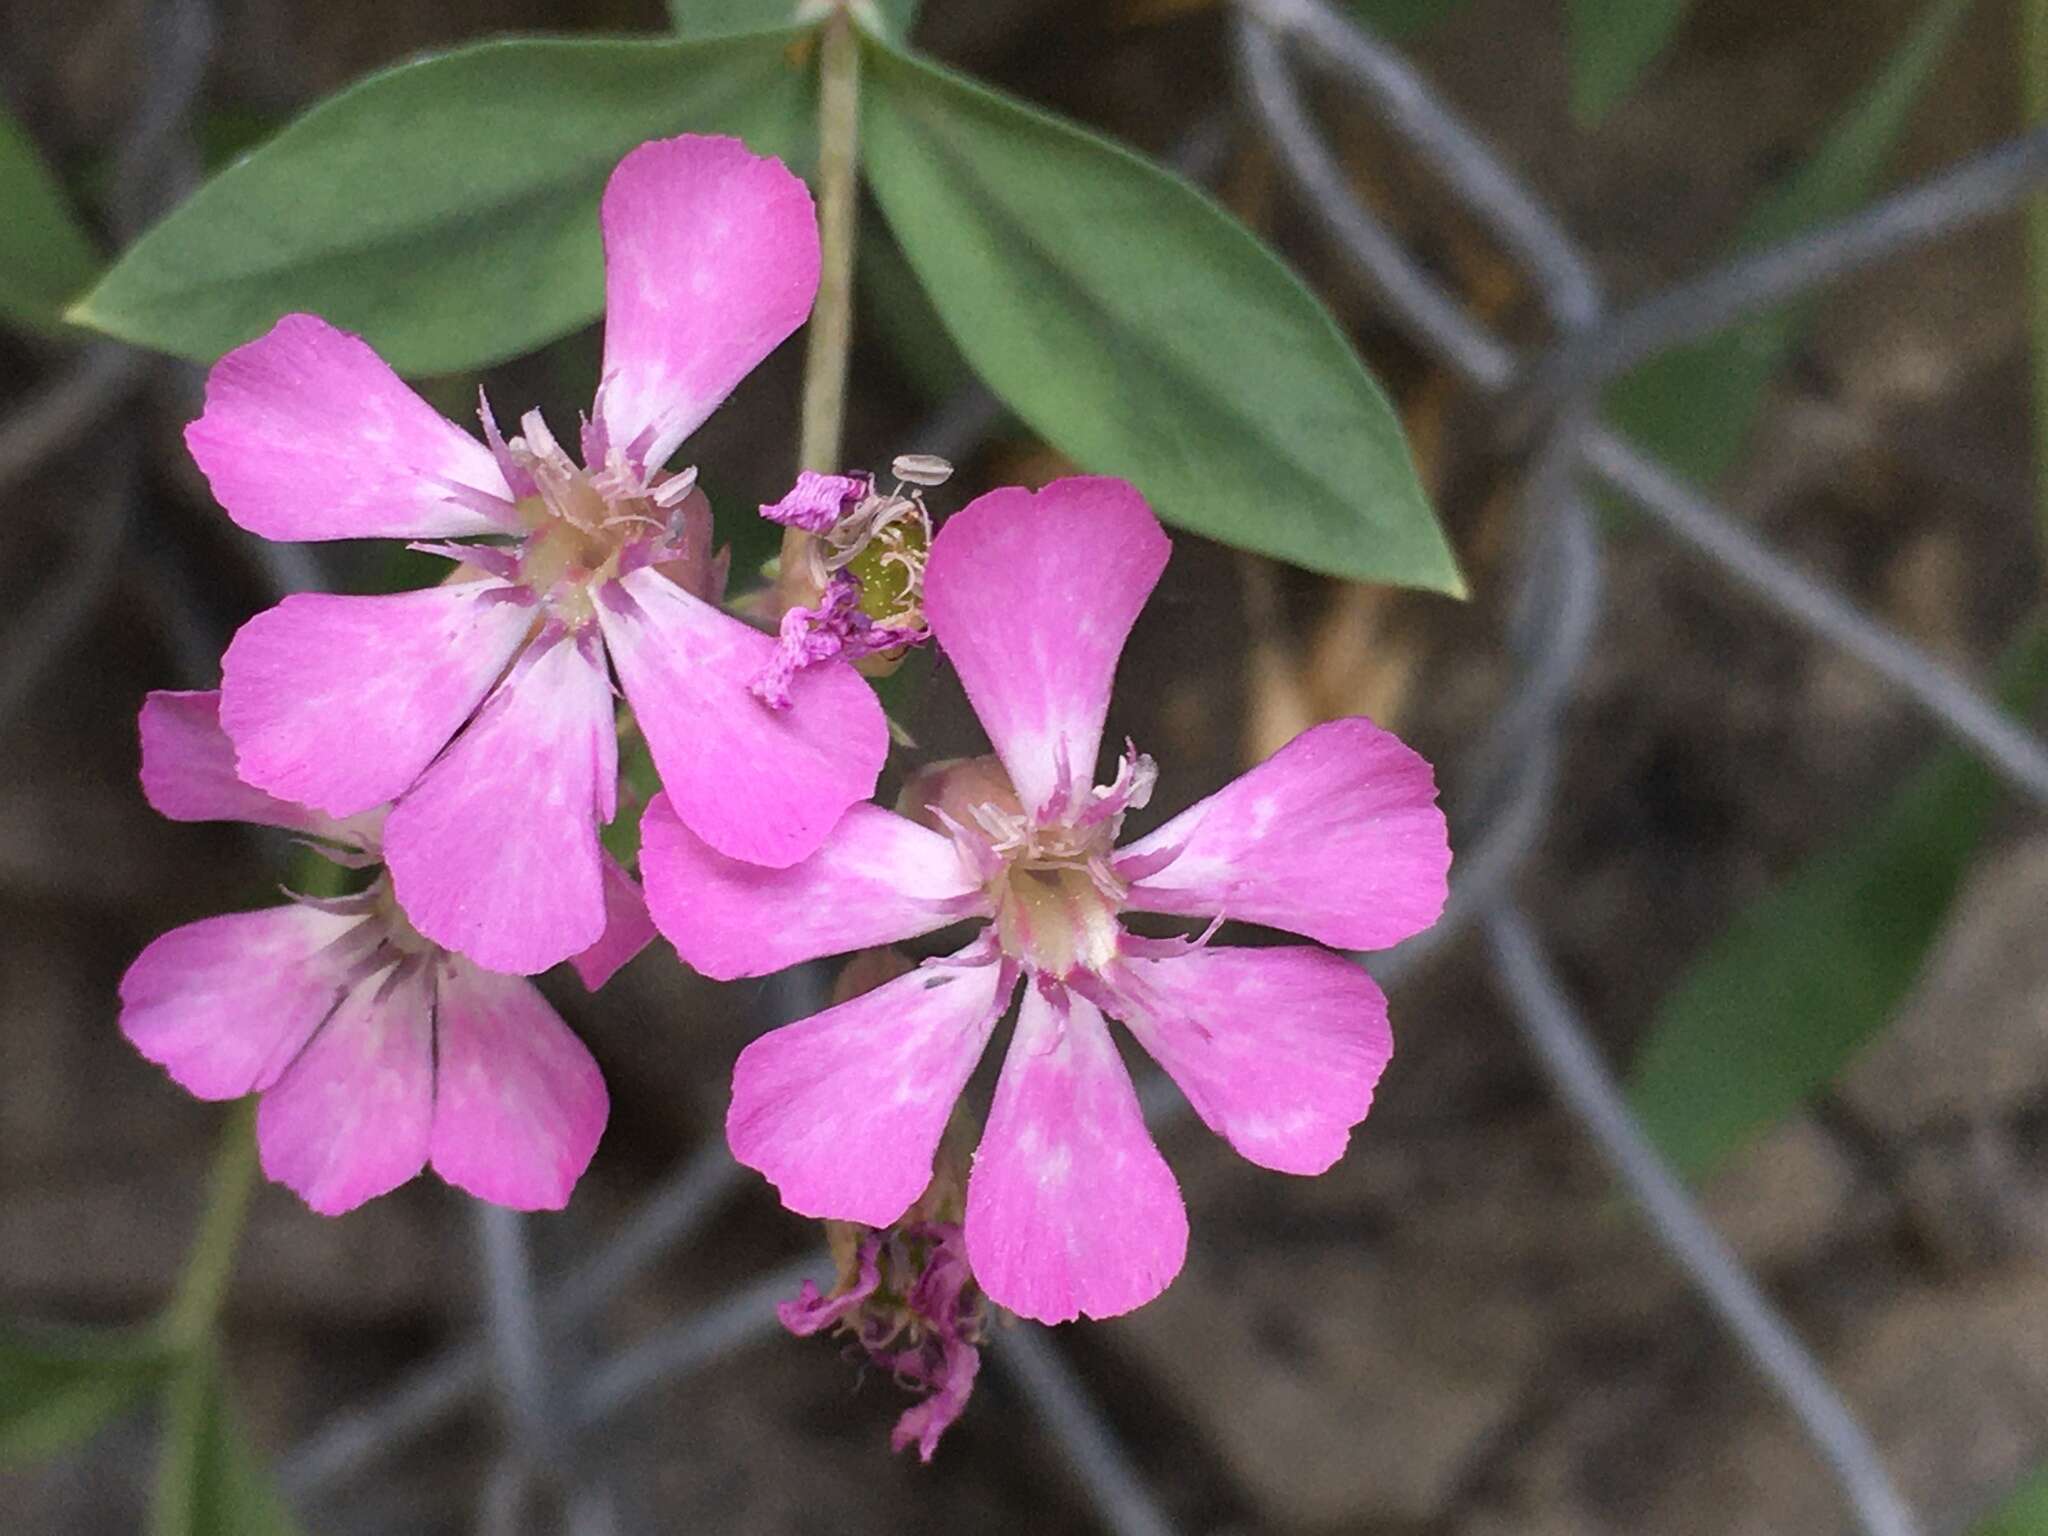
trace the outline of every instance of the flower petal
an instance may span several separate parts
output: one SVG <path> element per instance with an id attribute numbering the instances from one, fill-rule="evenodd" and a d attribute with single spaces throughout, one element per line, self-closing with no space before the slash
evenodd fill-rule
<path id="1" fill-rule="evenodd" d="M 479 581 L 384 596 L 295 594 L 241 626 L 223 657 L 220 721 L 237 748 L 237 771 L 245 781 L 277 797 L 348 817 L 394 799 L 408 788 L 471 714 L 519 648 L 532 614 L 497 581 Z"/>
<path id="2" fill-rule="evenodd" d="M 442 965 L 436 1014 L 436 1083 L 430 1153 L 431 1166 L 444 1180 L 482 1200 L 520 1210 L 560 1210 L 590 1161 L 608 1118 L 608 1097 L 600 1070 L 587 1049 L 530 982 L 514 976 L 494 975 L 456 958 Z"/>
<path id="3" fill-rule="evenodd" d="M 119 986 L 121 1030 L 144 1057 L 164 1067 L 175 1082 L 204 1100 L 233 1099 L 271 1085 L 347 991 L 347 964 L 329 948 L 362 920 L 298 905 L 287 906 L 215 917 L 174 929 L 153 941 L 129 967 Z"/>
<path id="4" fill-rule="evenodd" d="M 205 413 L 186 428 L 185 441 L 223 508 L 238 525 L 265 538 L 292 541 L 374 537 L 443 538 L 520 529 L 503 476 L 485 445 L 444 418 L 404 383 L 367 343 L 310 314 L 288 314 L 265 335 L 225 354 L 207 375 Z M 494 500 L 505 504 L 502 519 L 479 510 Z"/>
<path id="5" fill-rule="evenodd" d="M 807 669 L 791 681 L 792 706 L 775 711 L 752 696 L 747 686 L 774 655 L 775 640 L 690 595 L 654 570 L 640 570 L 602 588 L 598 608 L 613 660 L 675 813 L 706 843 L 729 857 L 778 868 L 795 864 L 816 850 L 849 806 L 871 796 L 889 747 L 886 721 L 871 688 L 846 665 Z"/>
<path id="6" fill-rule="evenodd" d="M 569 959 L 586 991 L 595 992 L 651 942 L 657 932 L 642 891 L 629 873 L 607 853 L 602 858 L 605 927 L 597 942 Z"/>
<path id="7" fill-rule="evenodd" d="M 1065 1016 L 1033 985 L 1028 986 L 967 1189 L 966 1239 L 973 1272 L 989 1298 L 1025 1317 L 1048 1323 L 1116 1316 L 1155 1298 L 1178 1273 L 1185 1256 L 1189 1228 L 1178 1186 L 1147 1130 L 1131 1082 L 1099 1011 L 1078 993 L 1065 992 Z"/>
<path id="8" fill-rule="evenodd" d="M 277 799 L 237 777 L 234 745 L 219 725 L 219 691 L 153 691 L 148 693 L 140 713 L 141 781 L 147 802 L 162 815 L 177 821 L 233 821 L 284 828 L 337 842 L 359 842 L 359 832 L 316 810 Z"/>
<path id="9" fill-rule="evenodd" d="M 385 971 L 356 985 L 260 1103 L 256 1121 L 261 1165 L 268 1176 L 294 1190 L 318 1214 L 339 1215 L 410 1180 L 426 1165 L 433 1111 L 432 984 L 424 970 Z"/>
<path id="10" fill-rule="evenodd" d="M 1127 905 L 1141 911 L 1227 917 L 1281 928 L 1347 949 L 1377 949 L 1396 943 L 1434 923 L 1446 900 L 1450 850 L 1430 764 L 1392 735 L 1360 716 L 1313 726 L 1256 767 L 1119 854 L 1119 867 L 1180 852 L 1132 886 Z"/>
<path id="11" fill-rule="evenodd" d="M 610 441 L 648 469 L 662 464 L 749 372 L 804 322 L 817 291 L 820 263 L 817 223 L 808 188 L 777 159 L 754 155 L 735 138 L 685 135 L 640 145 L 621 160 L 607 184 L 601 208 L 606 274 L 605 343 L 597 412 Z"/>
<path id="12" fill-rule="evenodd" d="M 1166 563 L 1171 545 L 1141 495 L 1125 482 L 1099 476 L 1055 480 L 1036 493 L 1009 487 L 982 496 L 945 522 L 933 541 L 925 578 L 925 610 L 932 633 L 954 666 L 1025 807 L 1036 811 L 1064 789 L 1059 766 L 1064 760 L 1078 785 L 1092 785 L 1114 672 L 1127 636 Z"/>
<path id="13" fill-rule="evenodd" d="M 740 1054 L 726 1130 L 734 1157 L 775 1183 L 785 1206 L 798 1214 L 886 1227 L 902 1215 L 931 1182 L 934 1156 L 954 1104 L 972 1072 L 1004 1003 L 1009 968 L 995 964 L 964 966 L 941 963 L 920 968 L 835 1007 L 759 1037 Z"/>
<path id="14" fill-rule="evenodd" d="M 384 825 L 385 856 L 399 904 L 423 935 L 493 971 L 535 974 L 599 942 L 607 925 L 598 824 L 607 819 L 616 789 L 616 735 L 610 686 L 604 669 L 573 636 L 531 645 L 467 729 L 394 806 Z"/>
<path id="15" fill-rule="evenodd" d="M 948 838 L 893 813 L 865 802 L 849 809 L 821 846 L 802 862 L 777 870 L 720 855 L 683 825 L 664 794 L 650 803 L 642 823 L 642 867 L 654 921 L 691 967 L 718 980 L 764 975 L 810 958 L 892 943 L 934 931 L 973 911 L 988 909 Z"/>
<path id="16" fill-rule="evenodd" d="M 1247 1159 L 1265 1168 L 1305 1175 L 1323 1173 L 1343 1155 L 1351 1127 L 1364 1120 L 1393 1048 L 1385 997 L 1361 967 L 1327 950 L 1305 947 L 1202 947 L 1168 959 L 1123 959 L 1108 977 L 1128 1028 L 1182 1089 L 1202 1120 Z"/>

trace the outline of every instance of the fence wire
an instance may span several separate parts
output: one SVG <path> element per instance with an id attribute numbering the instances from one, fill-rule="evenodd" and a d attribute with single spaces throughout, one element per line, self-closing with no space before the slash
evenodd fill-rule
<path id="1" fill-rule="evenodd" d="M 1492 401 L 1503 438 L 1526 445 L 1527 463 L 1514 514 L 1520 540 L 1507 628 L 1515 686 L 1452 781 L 1460 856 L 1444 921 L 1395 952 L 1365 958 L 1389 985 L 1475 925 L 1494 979 L 1544 1074 L 1644 1212 L 1648 1229 L 1814 1445 L 1864 1536 L 1914 1536 L 1920 1526 L 1892 1486 L 1867 1432 L 1653 1147 L 1627 1107 L 1511 888 L 1546 827 L 1566 713 L 1599 622 L 1602 548 L 1587 497 L 1594 484 L 1619 493 L 1771 612 L 1873 669 L 2020 791 L 2048 802 L 2048 746 L 1952 669 L 1775 550 L 1735 516 L 1597 419 L 1600 387 L 1653 356 L 2014 209 L 2048 181 L 2048 127 L 2015 138 L 1824 228 L 1730 261 L 1618 311 L 1607 305 L 1589 259 L 1540 199 L 1398 52 L 1322 0 L 1233 0 L 1239 106 L 1270 144 L 1319 227 L 1393 320 L 1442 364 Z M 708 1146 L 680 1166 L 605 1243 L 552 1290 L 537 1283 L 519 1217 L 480 1207 L 477 1228 L 485 1322 L 480 1339 L 442 1351 L 377 1399 L 335 1414 L 282 1461 L 281 1483 L 301 1507 L 324 1498 L 432 1425 L 489 1400 L 507 1428 L 507 1451 L 486 1483 L 484 1528 L 513 1530 L 539 1482 L 559 1501 L 550 1527 L 599 1536 L 623 1527 L 607 1491 L 577 1471 L 577 1448 L 620 1413 L 777 1328 L 771 1303 L 829 1269 L 822 1254 L 771 1272 L 689 1317 L 586 1365 L 573 1343 L 639 1274 L 695 1236 L 742 1181 L 723 1145 Z M 1533 351 L 1512 348 L 1445 290 L 1359 198 L 1302 96 L 1304 71 L 1340 82 L 1372 109 L 1513 261 L 1545 308 L 1555 335 Z M 1105 1529 L 1121 1536 L 1160 1536 L 1178 1529 L 1048 1331 L 1003 1330 L 992 1359 L 1043 1421 Z M 0 430 L 0 491 L 76 444 L 152 375 L 133 352 L 96 346 Z M 75 571 L 14 629 L 0 686 L 0 719 L 17 706 L 61 649 L 36 636 L 72 632 L 109 587 L 126 517 L 111 505 L 75 551 Z M 139 207 L 152 183 L 130 170 L 189 148 L 189 116 L 211 14 L 194 0 L 151 7 L 178 74 L 152 94 L 115 180 L 119 203 Z M 964 459 L 1003 416 L 998 402 L 974 387 L 929 422 L 917 447 Z M 768 1023 L 803 1015 L 820 1002 L 820 976 L 806 967 L 779 979 L 767 1000 Z M 1213 166 L 1231 130 L 1228 119 L 1205 124 L 1180 162 L 1192 172 Z M 1157 1124 L 1187 1111 L 1161 1079 L 1143 1084 L 1148 1115 Z M 280 588 L 307 585 L 308 571 L 265 571 Z M 173 166 L 172 189 L 190 183 L 190 168 Z"/>

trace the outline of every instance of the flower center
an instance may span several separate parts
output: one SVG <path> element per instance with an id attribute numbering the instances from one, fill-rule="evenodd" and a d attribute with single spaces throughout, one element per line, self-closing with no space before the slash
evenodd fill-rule
<path id="1" fill-rule="evenodd" d="M 1157 774 L 1150 760 L 1130 750 L 1113 785 L 1056 795 L 1054 804 L 1035 815 L 1026 811 L 998 760 L 992 757 L 935 765 L 905 789 L 917 815 L 951 833 L 964 860 L 979 873 L 994 909 L 996 939 L 1005 953 L 1039 974 L 1062 980 L 1077 970 L 1100 971 L 1115 959 L 1122 936 L 1118 917 L 1129 892 L 1111 863 L 1124 812 L 1146 802 Z"/>
<path id="2" fill-rule="evenodd" d="M 517 577 L 566 628 L 579 629 L 593 620 L 592 589 L 641 565 L 666 560 L 688 542 L 684 523 L 696 478 L 694 469 L 670 476 L 659 470 L 643 471 L 587 423 L 583 435 L 584 465 L 578 465 L 559 444 L 536 409 L 521 419 L 522 434 L 503 444 L 500 459 L 514 490 L 519 517 L 531 529 L 517 557 Z"/>

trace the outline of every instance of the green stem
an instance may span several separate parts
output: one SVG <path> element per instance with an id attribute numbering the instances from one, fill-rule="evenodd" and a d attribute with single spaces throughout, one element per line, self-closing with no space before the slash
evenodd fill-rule
<path id="1" fill-rule="evenodd" d="M 842 3 L 825 18 L 820 28 L 819 155 L 817 197 L 821 247 L 821 272 L 817 299 L 811 315 L 803 387 L 799 455 L 800 468 L 828 472 L 839 468 L 851 340 L 853 267 L 856 236 L 860 47 L 851 19 Z M 807 599 L 798 587 L 806 535 L 794 528 L 785 532 L 782 560 L 784 604 Z"/>
<path id="2" fill-rule="evenodd" d="M 163 1332 L 173 1345 L 187 1349 L 199 1347 L 214 1330 L 231 1276 L 255 1181 L 257 1159 L 254 1129 L 255 1101 L 252 1097 L 232 1107 L 223 1127 L 208 1182 L 207 1197 L 199 1229 L 173 1299 L 162 1320 Z"/>

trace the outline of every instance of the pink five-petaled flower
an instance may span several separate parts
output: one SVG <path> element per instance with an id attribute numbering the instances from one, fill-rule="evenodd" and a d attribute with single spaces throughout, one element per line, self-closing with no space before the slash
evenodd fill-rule
<path id="1" fill-rule="evenodd" d="M 1115 846 L 1123 812 L 1150 792 L 1151 763 L 1130 755 L 1112 786 L 1091 787 L 1114 671 L 1126 636 L 1166 562 L 1169 542 L 1135 489 L 1112 479 L 1064 479 L 1035 494 L 1009 488 L 981 497 L 941 527 L 925 573 L 925 612 L 1001 759 L 954 769 L 930 810 L 941 832 L 873 806 L 856 806 L 808 861 L 778 871 L 740 865 L 707 846 L 658 797 L 647 812 L 642 860 L 653 918 L 695 968 L 718 978 L 762 974 L 813 956 L 909 939 L 972 915 L 993 921 L 965 950 L 753 1042 L 738 1061 L 727 1133 L 737 1158 L 769 1176 L 794 1211 L 887 1228 L 926 1187 L 941 1132 L 1021 974 L 1029 980 L 968 1185 L 964 1235 L 973 1273 L 991 1300 L 1041 1322 L 1120 1314 L 1158 1295 L 1183 1263 L 1188 1225 L 1177 1185 L 1150 1137 L 1103 1014 L 1120 1017 L 1210 1125 L 1255 1164 L 1306 1175 L 1331 1167 L 1365 1114 L 1392 1047 L 1383 995 L 1358 965 L 1317 946 L 1238 948 L 1132 937 L 1118 919 L 1123 909 L 1259 922 L 1351 950 L 1386 947 L 1428 926 L 1444 902 L 1450 850 L 1429 764 L 1367 719 L 1347 718 L 1309 729 L 1261 765 L 1127 848 Z"/>
<path id="2" fill-rule="evenodd" d="M 121 981 L 121 1029 L 138 1050 L 199 1098 L 218 1100 L 259 1093 L 257 1130 L 262 1168 L 323 1214 L 340 1214 L 413 1178 L 429 1163 L 444 1180 L 486 1201 L 521 1209 L 561 1208 L 594 1152 L 607 1118 L 607 1090 L 588 1051 L 527 979 L 488 972 L 422 938 L 398 910 L 381 875 L 360 894 L 204 919 L 160 936 L 134 961 Z M 184 821 L 232 820 L 292 829 L 351 867 L 375 863 L 381 812 L 341 820 L 276 799 L 238 780 L 214 693 L 152 693 L 141 712 L 144 793 L 160 813 Z M 606 860 L 609 925 L 596 947 L 573 960 L 586 985 L 595 989 L 652 937 L 652 927 L 630 878 Z"/>
<path id="3" fill-rule="evenodd" d="M 301 313 L 225 356 L 209 374 L 205 411 L 186 439 L 221 504 L 241 527 L 273 539 L 498 537 L 499 543 L 430 545 L 476 578 L 391 596 L 294 595 L 242 627 L 223 658 L 222 717 L 243 779 L 279 798 L 345 817 L 391 801 L 384 846 L 397 900 L 422 934 L 499 972 L 535 973 L 596 943 L 604 928 L 604 870 L 596 828 L 615 813 L 616 741 L 608 654 L 674 808 L 708 844 L 735 858 L 782 866 L 811 854 L 848 805 L 870 795 L 887 750 L 886 722 L 868 686 L 846 667 L 817 667 L 792 678 L 793 708 L 772 711 L 747 690 L 776 653 L 776 643 L 708 602 L 708 515 L 690 472 L 666 475 L 664 462 L 751 369 L 805 320 L 819 280 L 819 242 L 809 192 L 784 166 L 729 139 L 686 136 L 640 145 L 615 168 L 602 199 L 607 315 L 601 382 L 576 463 L 532 412 L 509 444 L 485 411 L 483 442 L 443 419 L 359 339 Z"/>

